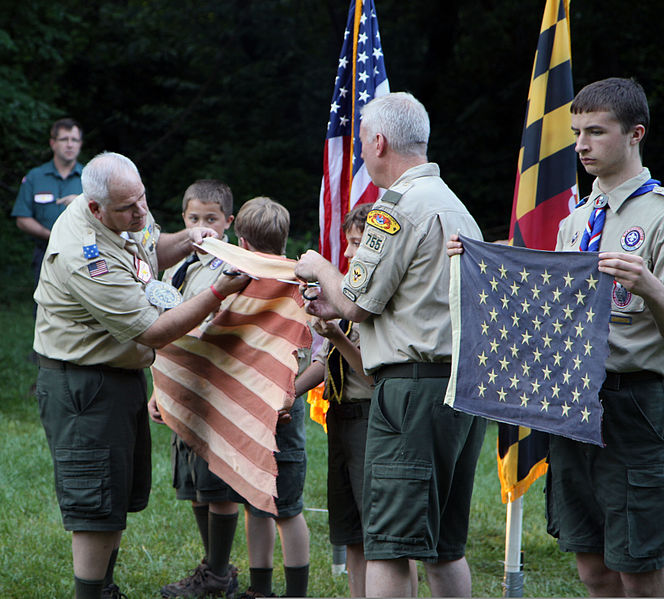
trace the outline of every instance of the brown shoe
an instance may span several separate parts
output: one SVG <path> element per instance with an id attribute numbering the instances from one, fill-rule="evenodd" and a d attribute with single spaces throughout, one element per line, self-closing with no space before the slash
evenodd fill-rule
<path id="1" fill-rule="evenodd" d="M 226 599 L 233 599 L 238 586 L 238 569 L 230 563 L 225 576 L 218 576 L 211 571 L 206 561 L 202 561 L 190 575 L 179 581 L 165 585 L 160 591 L 163 598 L 202 599 L 208 597 L 222 597 L 225 593 Z"/>

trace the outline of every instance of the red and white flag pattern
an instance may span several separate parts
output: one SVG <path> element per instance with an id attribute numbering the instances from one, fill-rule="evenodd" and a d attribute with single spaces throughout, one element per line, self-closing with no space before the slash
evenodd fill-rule
<path id="1" fill-rule="evenodd" d="M 311 335 L 298 286 L 271 279 L 252 280 L 244 291 L 226 299 L 213 319 L 158 352 L 152 369 L 156 396 L 163 419 L 191 448 L 208 462 L 209 468 L 255 507 L 276 514 L 275 506 L 277 465 L 273 454 L 277 450 L 275 435 L 278 410 L 290 406 L 294 397 L 294 380 L 298 370 L 297 349 L 311 346 Z"/>
<path id="2" fill-rule="evenodd" d="M 379 190 L 371 181 L 361 156 L 361 144 L 359 133 L 361 107 L 373 99 L 389 92 L 389 88 L 380 40 L 377 19 L 373 0 L 353 0 L 350 5 L 344 40 L 340 56 L 327 129 L 324 153 L 324 172 L 321 186 L 319 211 L 320 237 L 319 245 L 321 254 L 345 272 L 347 263 L 344 253 L 346 241 L 342 229 L 343 220 L 348 211 L 359 203 L 372 203 L 378 198 Z"/>

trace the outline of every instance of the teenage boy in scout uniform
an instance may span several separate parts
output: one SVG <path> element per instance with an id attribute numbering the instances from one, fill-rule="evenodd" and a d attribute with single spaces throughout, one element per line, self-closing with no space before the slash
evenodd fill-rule
<path id="1" fill-rule="evenodd" d="M 408 596 L 410 589 L 408 558 L 423 560 L 433 596 L 471 596 L 470 571 L 464 555 L 474 474 L 484 434 L 485 420 L 456 412 L 442 403 L 450 371 L 452 338 L 448 303 L 449 263 L 444 251 L 446 237 L 459 230 L 476 239 L 482 235 L 465 207 L 440 178 L 438 165 L 427 162 L 426 153 L 430 122 L 425 109 L 411 94 L 394 93 L 373 100 L 363 108 L 360 130 L 362 156 L 373 183 L 388 190 L 368 216 L 362 242 L 345 278 L 316 252 L 306 252 L 296 268 L 296 274 L 306 280 L 318 280 L 323 293 L 307 307 L 311 313 L 327 320 L 338 315 L 360 323 L 361 352 L 364 369 L 376 380 L 369 417 L 366 453 L 363 510 L 365 555 L 367 559 L 366 588 L 367 596 Z"/>
<path id="2" fill-rule="evenodd" d="M 579 574 L 592 596 L 663 596 L 664 531 L 659 525 L 664 498 L 664 340 L 662 336 L 664 329 L 664 190 L 642 164 L 642 147 L 649 125 L 649 107 L 642 87 L 632 80 L 611 78 L 585 86 L 571 103 L 572 129 L 577 139 L 576 150 L 586 171 L 596 177 L 590 196 L 560 225 L 556 250 L 577 251 L 585 244 L 584 229 L 595 212 L 604 212 L 605 220 L 599 244 L 599 269 L 615 277 L 612 299 L 609 339 L 610 354 L 606 362 L 607 377 L 600 393 L 604 410 L 603 431 L 604 449 L 559 437 L 551 437 L 551 469 L 547 483 L 549 531 L 557 537 L 561 550 L 575 552 Z"/>
<path id="3" fill-rule="evenodd" d="M 32 236 L 35 242 L 32 265 L 36 287 L 44 254 L 54 222 L 72 200 L 82 192 L 81 179 L 82 165 L 77 161 L 82 145 L 83 132 L 79 124 L 71 118 L 63 118 L 54 123 L 50 132 L 50 146 L 54 156 L 51 160 L 29 171 L 22 181 L 11 215 L 15 217 L 18 228 Z"/>
<path id="4" fill-rule="evenodd" d="M 571 103 L 572 129 L 577 139 L 576 150 L 586 171 L 596 177 L 592 191 L 560 225 L 556 249 L 560 251 L 599 251 L 599 270 L 615 277 L 612 296 L 606 378 L 600 392 L 603 408 L 602 434 L 605 447 L 601 448 L 557 436 L 550 436 L 550 466 L 547 478 L 547 526 L 563 551 L 576 553 L 577 569 L 591 596 L 663 596 L 664 532 L 659 524 L 664 503 L 664 343 L 664 190 L 642 164 L 642 148 L 649 124 L 649 110 L 644 90 L 634 80 L 611 78 L 585 86 Z M 448 245 L 449 256 L 464 251 L 455 237 Z"/>
<path id="5" fill-rule="evenodd" d="M 224 296 L 239 290 L 248 282 L 247 276 L 219 277 L 207 290 L 179 305 L 171 287 L 154 280 L 159 270 L 171 266 L 193 250 L 192 244 L 217 233 L 205 228 L 189 229 L 173 234 L 161 233 L 148 210 L 144 187 L 135 165 L 125 156 L 104 152 L 93 159 L 82 171 L 83 195 L 77 197 L 53 226 L 35 299 L 38 305 L 34 345 L 40 364 L 36 390 L 42 421 L 54 462 L 56 491 L 66 531 L 71 530 L 76 599 L 122 596 L 113 581 L 113 571 L 127 512 L 142 510 L 147 504 L 151 483 L 150 442 L 144 369 L 153 362 L 154 350 L 184 335 L 219 306 Z"/>

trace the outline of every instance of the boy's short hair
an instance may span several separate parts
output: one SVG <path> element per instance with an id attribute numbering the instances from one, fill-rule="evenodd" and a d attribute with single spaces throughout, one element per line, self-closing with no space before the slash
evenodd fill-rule
<path id="1" fill-rule="evenodd" d="M 219 180 L 213 179 L 202 179 L 196 181 L 187 188 L 184 194 L 182 204 L 182 211 L 185 212 L 189 202 L 194 199 L 206 204 L 217 204 L 226 217 L 232 216 L 233 212 L 233 196 L 230 187 L 226 184 Z"/>
<path id="2" fill-rule="evenodd" d="M 650 119 L 648 103 L 645 93 L 641 85 L 633 79 L 613 77 L 591 83 L 580 90 L 574 99 L 570 107 L 571 114 L 577 114 L 589 112 L 608 111 L 612 112 L 620 124 L 623 133 L 627 133 L 635 126 L 640 124 L 644 126 L 647 135 L 649 128 Z M 640 143 L 641 149 L 645 138 L 645 134 Z"/>
<path id="3" fill-rule="evenodd" d="M 288 210 L 282 205 L 268 197 L 261 196 L 248 200 L 240 209 L 235 220 L 235 232 L 238 238 L 242 237 L 249 244 L 258 251 L 271 254 L 280 255 L 284 254 L 290 225 L 290 216 Z"/>
<path id="4" fill-rule="evenodd" d="M 345 215 L 342 227 L 343 232 L 347 234 L 353 226 L 357 227 L 362 233 L 365 227 L 367 216 L 373 207 L 373 203 L 366 203 L 364 204 L 357 205 Z"/>

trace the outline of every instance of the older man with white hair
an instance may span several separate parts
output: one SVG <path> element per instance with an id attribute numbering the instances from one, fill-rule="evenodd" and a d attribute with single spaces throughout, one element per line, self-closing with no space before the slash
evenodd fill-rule
<path id="1" fill-rule="evenodd" d="M 475 469 L 484 434 L 485 422 L 447 407 L 443 402 L 450 371 L 452 340 L 448 300 L 449 264 L 445 251 L 445 240 L 458 231 L 477 239 L 482 235 L 468 211 L 441 179 L 438 166 L 426 160 L 430 121 L 423 105 L 408 93 L 394 93 L 374 99 L 363 108 L 360 130 L 362 156 L 374 184 L 387 190 L 369 213 L 361 245 L 345 277 L 313 250 L 304 254 L 295 271 L 302 279 L 319 281 L 323 293 L 307 307 L 310 312 L 325 319 L 340 316 L 360 323 L 361 352 L 364 368 L 376 381 L 369 418 L 365 467 L 363 518 L 365 555 L 367 559 L 366 596 L 407 596 L 413 592 L 409 579 L 408 558 L 423 560 L 433 596 L 471 596 L 471 578 L 465 555 L 469 510 Z"/>
<path id="2" fill-rule="evenodd" d="M 35 296 L 38 305 L 34 344 L 40 366 L 36 391 L 42 421 L 54 463 L 56 492 L 65 529 L 73 532 L 72 546 L 76 599 L 123 597 L 113 579 L 113 570 L 127 513 L 146 508 L 151 484 L 150 439 L 144 369 L 154 361 L 155 350 L 187 333 L 220 305 L 224 296 L 242 289 L 248 278 L 220 276 L 210 288 L 181 304 L 173 289 L 157 282 L 158 271 L 171 266 L 194 250 L 192 244 L 217 233 L 207 228 L 187 229 L 173 234 L 161 233 L 148 209 L 145 190 L 136 166 L 126 157 L 113 153 L 103 153 L 91 160 L 82 172 L 83 194 L 76 198 L 53 226 Z"/>

